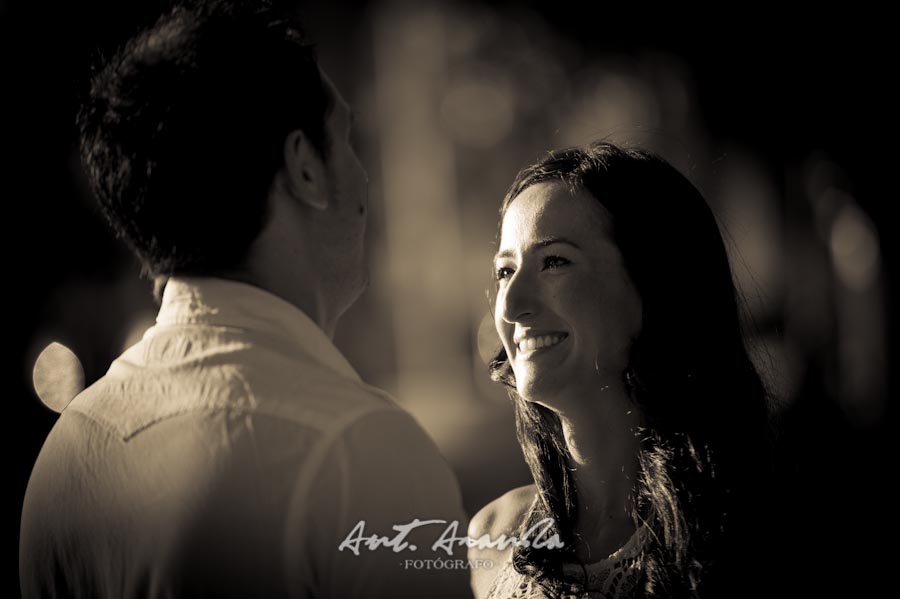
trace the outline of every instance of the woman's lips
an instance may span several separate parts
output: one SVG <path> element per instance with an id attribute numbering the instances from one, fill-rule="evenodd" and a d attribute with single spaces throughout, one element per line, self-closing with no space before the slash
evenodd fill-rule
<path id="1" fill-rule="evenodd" d="M 552 348 L 559 344 L 569 336 L 565 333 L 560 333 L 549 333 L 538 335 L 531 335 L 524 337 L 517 342 L 517 355 L 522 356 L 527 356 L 540 351 Z"/>

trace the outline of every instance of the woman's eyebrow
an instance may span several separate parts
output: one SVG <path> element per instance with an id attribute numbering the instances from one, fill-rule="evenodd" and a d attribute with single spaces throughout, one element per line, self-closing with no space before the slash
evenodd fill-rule
<path id="1" fill-rule="evenodd" d="M 580 246 L 575 242 L 563 237 L 552 236 L 541 239 L 527 246 L 524 253 L 529 253 L 542 248 L 555 244 L 565 244 L 571 246 L 576 249 L 580 249 Z M 494 261 L 499 259 L 513 257 L 516 252 L 512 249 L 507 249 L 499 251 L 495 256 Z"/>

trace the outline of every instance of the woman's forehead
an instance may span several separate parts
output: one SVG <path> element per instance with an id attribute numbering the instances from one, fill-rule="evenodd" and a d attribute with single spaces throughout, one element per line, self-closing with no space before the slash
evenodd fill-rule
<path id="1" fill-rule="evenodd" d="M 535 184 L 522 191 L 508 206 L 503 219 L 501 230 L 501 244 L 554 236 L 576 237 L 587 240 L 602 232 L 611 235 L 612 229 L 611 216 L 602 204 L 587 191 L 582 188 L 571 189 L 566 183 L 553 181 Z"/>

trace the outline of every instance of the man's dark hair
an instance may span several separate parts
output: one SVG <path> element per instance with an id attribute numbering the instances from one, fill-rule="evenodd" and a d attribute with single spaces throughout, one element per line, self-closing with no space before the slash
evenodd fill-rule
<path id="1" fill-rule="evenodd" d="M 78 115 L 81 155 L 92 189 L 115 232 L 136 252 L 147 275 L 212 274 L 238 265 L 265 223 L 267 198 L 275 173 L 282 167 L 284 141 L 289 131 L 301 129 L 324 158 L 327 147 L 326 119 L 334 100 L 324 83 L 311 45 L 306 42 L 297 18 L 269 2 L 199 1 L 177 7 L 130 41 L 94 76 L 89 94 Z"/>

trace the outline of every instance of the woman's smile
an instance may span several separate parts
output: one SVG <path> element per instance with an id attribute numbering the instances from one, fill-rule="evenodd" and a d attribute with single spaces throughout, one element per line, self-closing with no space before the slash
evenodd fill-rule
<path id="1" fill-rule="evenodd" d="M 517 348 L 516 355 L 516 359 L 530 359 L 537 355 L 541 355 L 558 346 L 568 338 L 568 334 L 560 332 L 538 333 L 537 334 L 529 333 L 518 336 L 514 340 Z"/>

